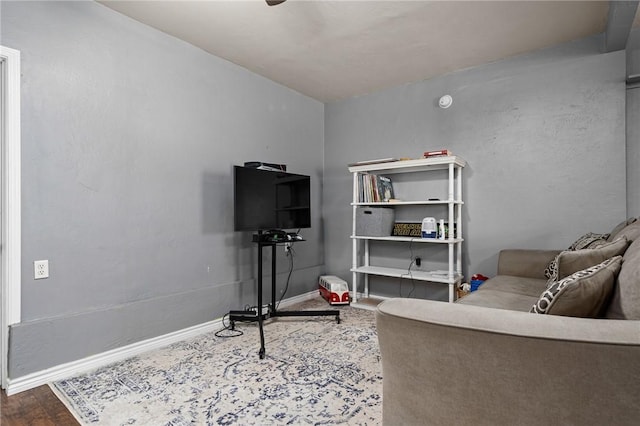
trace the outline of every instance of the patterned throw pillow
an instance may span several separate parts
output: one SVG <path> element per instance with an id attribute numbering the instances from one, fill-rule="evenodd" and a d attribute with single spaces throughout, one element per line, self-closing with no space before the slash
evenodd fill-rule
<path id="1" fill-rule="evenodd" d="M 596 247 L 599 244 L 606 243 L 609 236 L 609 234 L 599 234 L 590 232 L 582 236 L 568 247 L 565 251 L 572 251 Z M 557 275 L 557 263 L 558 255 L 548 265 L 544 272 L 545 276 L 555 282 Z"/>
<path id="2" fill-rule="evenodd" d="M 609 236 L 609 234 L 601 234 L 589 232 L 581 237 L 572 244 L 567 250 L 575 250 L 584 249 L 588 248 L 592 246 L 592 244 L 596 243 L 601 240 L 606 240 Z"/>
<path id="3" fill-rule="evenodd" d="M 616 256 L 596 265 L 577 272 L 555 283 L 542 293 L 539 299 L 531 308 L 530 313 L 546 314 L 590 318 L 595 318 L 601 316 L 612 294 L 616 278 L 621 268 L 622 256 Z"/>

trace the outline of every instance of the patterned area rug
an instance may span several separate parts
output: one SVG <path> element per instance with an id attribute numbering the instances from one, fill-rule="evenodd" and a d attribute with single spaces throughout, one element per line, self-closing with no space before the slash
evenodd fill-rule
<path id="1" fill-rule="evenodd" d="M 128 425 L 272 425 L 299 424 L 305 425 L 336 424 L 371 425 L 381 424 L 382 396 L 381 365 L 373 312 L 349 307 L 340 307 L 341 324 L 336 324 L 334 317 L 307 317 L 275 318 L 265 322 L 266 357 L 261 361 L 258 356 L 259 338 L 257 323 L 236 323 L 236 329 L 244 331 L 241 337 L 224 338 L 208 333 L 69 379 L 53 383 L 51 387 L 83 424 Z M 328 309 L 327 303 L 319 298 L 288 309 Z"/>

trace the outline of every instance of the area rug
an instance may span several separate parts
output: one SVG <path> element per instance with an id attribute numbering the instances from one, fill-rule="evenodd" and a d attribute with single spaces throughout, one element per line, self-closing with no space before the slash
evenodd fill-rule
<path id="1" fill-rule="evenodd" d="M 82 424 L 127 425 L 311 425 L 334 424 L 372 425 L 381 424 L 382 372 L 373 312 L 342 306 L 338 325 L 332 317 L 292 317 L 271 319 L 264 323 L 266 358 L 259 360 L 259 333 L 256 323 L 236 323 L 236 329 L 245 332 L 242 336 L 230 338 L 216 337 L 214 333 L 208 333 L 72 378 L 52 383 L 51 387 Z M 288 309 L 328 309 L 327 303 L 319 298 Z"/>

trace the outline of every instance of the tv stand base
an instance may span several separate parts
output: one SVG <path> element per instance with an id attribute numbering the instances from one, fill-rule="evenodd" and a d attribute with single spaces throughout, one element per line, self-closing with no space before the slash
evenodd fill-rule
<path id="1" fill-rule="evenodd" d="M 258 311 L 248 310 L 250 311 L 235 310 L 229 311 L 230 329 L 234 331 L 236 322 L 250 322 L 257 321 L 259 325 L 261 340 L 261 346 L 259 352 L 259 358 L 264 359 L 266 351 L 264 344 L 263 323 L 266 319 L 280 317 L 304 317 L 327 316 L 334 316 L 337 324 L 340 324 L 340 310 L 320 310 L 298 311 L 277 311 L 271 306 L 269 306 L 269 312 L 258 316 Z"/>
<path id="2" fill-rule="evenodd" d="M 260 359 L 264 359 L 265 355 L 265 343 L 263 326 L 263 322 L 268 318 L 281 317 L 300 317 L 323 316 L 334 316 L 338 325 L 340 322 L 340 310 L 334 310 L 291 311 L 277 311 L 275 298 L 276 294 L 276 247 L 277 243 L 274 241 L 265 241 L 259 236 L 263 235 L 259 232 L 257 238 L 255 236 L 253 241 L 257 244 L 258 252 L 257 290 L 257 310 L 242 310 L 229 312 L 230 327 L 233 331 L 236 322 L 247 322 L 258 321 L 260 337 L 260 346 L 259 355 Z M 263 302 L 263 276 L 262 272 L 263 248 L 270 247 L 272 251 L 271 260 L 271 302 L 268 306 L 267 312 L 262 312 Z"/>
<path id="3" fill-rule="evenodd" d="M 340 311 L 336 310 L 321 310 L 299 311 L 276 311 L 271 309 L 270 306 L 269 313 L 262 314 L 262 319 L 263 321 L 270 318 L 279 317 L 301 317 L 324 316 L 335 316 L 336 322 L 340 324 Z M 229 313 L 229 318 L 231 325 L 232 330 L 235 322 L 249 322 L 258 321 L 258 315 L 256 311 L 251 310 L 247 311 L 237 310 L 231 310 Z"/>

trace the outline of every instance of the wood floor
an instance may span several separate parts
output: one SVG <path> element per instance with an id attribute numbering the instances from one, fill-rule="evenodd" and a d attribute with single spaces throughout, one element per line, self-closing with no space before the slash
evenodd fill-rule
<path id="1" fill-rule="evenodd" d="M 22 392 L 8 397 L 2 389 L 0 399 L 0 426 L 75 426 L 79 424 L 65 406 L 55 395 L 47 385 L 43 385 L 34 389 Z"/>

